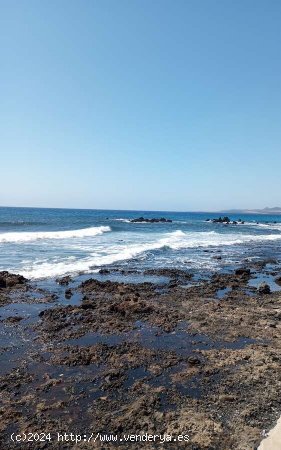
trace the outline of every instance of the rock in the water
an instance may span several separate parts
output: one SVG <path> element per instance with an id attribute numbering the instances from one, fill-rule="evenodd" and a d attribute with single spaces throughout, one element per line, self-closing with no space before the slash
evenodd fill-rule
<path id="1" fill-rule="evenodd" d="M 271 292 L 270 286 L 266 283 L 265 282 L 261 283 L 258 287 L 258 289 L 257 289 L 259 294 L 270 294 Z"/>
<path id="2" fill-rule="evenodd" d="M 213 219 L 212 220 L 213 223 L 218 223 L 229 224 L 230 222 L 230 220 L 228 216 L 223 216 L 225 217 L 221 217 Z"/>
<path id="3" fill-rule="evenodd" d="M 12 317 L 7 317 L 5 320 L 5 322 L 12 323 L 17 323 L 22 320 L 23 320 L 23 317 L 19 316 L 10 316 Z"/>
<path id="4" fill-rule="evenodd" d="M 57 278 L 56 281 L 58 284 L 63 285 L 68 285 L 71 281 L 71 277 L 69 276 L 65 276 L 61 278 Z"/>
<path id="5" fill-rule="evenodd" d="M 110 274 L 110 270 L 105 268 L 103 268 L 99 270 L 99 274 L 103 275 Z"/>
<path id="6" fill-rule="evenodd" d="M 69 288 L 65 290 L 65 297 L 66 299 L 70 299 L 72 297 L 73 293 L 71 289 Z"/>
<path id="7" fill-rule="evenodd" d="M 140 218 L 131 219 L 130 222 L 133 223 L 171 223 L 172 221 L 171 219 L 167 219 L 163 217 L 161 218 L 154 218 L 148 219 L 150 218 L 138 217 Z"/>

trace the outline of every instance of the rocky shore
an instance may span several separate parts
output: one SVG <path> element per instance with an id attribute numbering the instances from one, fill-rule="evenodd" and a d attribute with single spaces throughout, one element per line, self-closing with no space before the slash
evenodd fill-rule
<path id="1" fill-rule="evenodd" d="M 1 401 L 0 448 L 35 448 L 34 443 L 14 444 L 9 436 L 14 432 L 49 433 L 53 436 L 59 431 L 77 433 L 151 434 L 188 435 L 189 441 L 157 445 L 157 448 L 181 448 L 195 450 L 253 450 L 258 447 L 264 433 L 272 427 L 280 415 L 281 357 L 281 295 L 278 290 L 253 285 L 252 281 L 261 275 L 278 280 L 281 275 L 270 261 L 244 264 L 231 272 L 214 274 L 203 278 L 198 274 L 176 269 L 152 269 L 140 274 L 137 269 L 123 270 L 111 268 L 103 269 L 98 279 L 84 275 L 76 278 L 66 277 L 50 282 L 32 283 L 22 277 L 4 272 L 0 274 L 0 324 L 1 338 L 0 397 Z M 36 442 L 36 448 L 103 448 L 156 448 L 147 444 L 113 444 L 102 442 L 58 443 L 54 441 Z M 139 283 L 131 283 L 132 272 L 143 277 Z M 111 275 L 118 273 L 121 281 L 111 281 Z M 150 276 L 155 276 L 155 283 L 146 281 Z"/>

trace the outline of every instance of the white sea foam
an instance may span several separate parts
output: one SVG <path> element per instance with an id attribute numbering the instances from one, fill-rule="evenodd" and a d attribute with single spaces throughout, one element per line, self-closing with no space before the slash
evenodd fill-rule
<path id="1" fill-rule="evenodd" d="M 239 225 L 238 226 L 248 227 L 261 228 L 265 230 L 281 231 L 281 224 L 280 222 L 275 224 L 273 223 L 258 223 L 254 221 L 246 221 L 243 223 L 239 223 L 235 226 Z"/>
<path id="2" fill-rule="evenodd" d="M 113 220 L 118 221 L 126 223 L 130 223 L 132 222 L 128 219 L 122 218 L 117 218 Z"/>
<path id="3" fill-rule="evenodd" d="M 256 226 L 264 229 L 270 230 L 281 231 L 281 223 L 272 224 L 274 223 L 263 224 L 259 223 L 261 224 L 256 224 Z"/>
<path id="4" fill-rule="evenodd" d="M 181 229 L 173 232 L 164 234 L 160 237 L 154 234 L 150 241 L 127 242 L 123 241 L 120 243 L 112 240 L 94 249 L 87 247 L 90 251 L 87 257 L 77 259 L 72 256 L 55 261 L 46 260 L 45 262 L 40 261 L 36 261 L 29 265 L 29 267 L 25 266 L 25 270 L 19 272 L 28 278 L 34 278 L 51 277 L 63 275 L 70 273 L 87 272 L 93 272 L 98 270 L 98 267 L 142 256 L 145 257 L 147 252 L 165 248 L 175 250 L 204 247 L 228 246 L 250 242 L 258 242 L 280 240 L 281 234 L 262 235 L 236 234 L 222 234 L 214 231 L 208 232 L 202 232 L 184 233 Z"/>
<path id="5" fill-rule="evenodd" d="M 177 234 L 177 239 L 173 239 L 173 241 L 166 243 L 172 249 L 178 250 L 182 248 L 192 248 L 201 247 L 233 245 L 237 244 L 241 244 L 254 241 L 266 241 L 281 240 L 281 234 L 260 235 L 240 234 L 235 233 L 231 234 L 223 234 L 213 231 L 209 232 L 201 232 L 185 233 L 181 236 Z"/>
<path id="6" fill-rule="evenodd" d="M 129 223 L 133 225 L 136 224 L 149 224 L 147 225 L 151 224 L 151 222 L 145 221 L 136 221 L 132 222 L 131 219 L 119 218 L 117 218 L 113 220 L 118 221 L 125 223 Z"/>
<path id="7" fill-rule="evenodd" d="M 42 232 L 44 231 L 28 232 L 12 232 L 4 233 L 0 234 L 0 243 L 18 243 L 49 239 L 62 239 L 77 238 L 92 237 L 98 235 L 111 231 L 110 227 L 106 226 L 102 226 L 98 227 L 93 227 L 75 230 L 54 231 Z"/>

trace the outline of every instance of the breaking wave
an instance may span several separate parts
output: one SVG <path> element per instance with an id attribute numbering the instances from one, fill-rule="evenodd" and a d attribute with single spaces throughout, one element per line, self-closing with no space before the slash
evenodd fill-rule
<path id="1" fill-rule="evenodd" d="M 115 218 L 117 219 L 113 219 L 113 220 L 126 223 L 130 223 L 132 222 L 128 219 L 122 218 Z"/>
<path id="2" fill-rule="evenodd" d="M 0 243 L 15 243 L 28 242 L 40 240 L 51 239 L 61 239 L 78 238 L 91 237 L 105 233 L 111 231 L 111 228 L 108 226 L 102 226 L 98 227 L 92 227 L 83 229 L 73 230 L 56 231 L 34 232 L 9 232 L 0 234 Z"/>
<path id="3" fill-rule="evenodd" d="M 167 245 L 172 249 L 179 250 L 182 248 L 210 247 L 215 246 L 226 246 L 245 243 L 250 242 L 261 241 L 272 241 L 281 239 L 281 234 L 260 235 L 242 234 L 223 234 L 213 231 L 209 232 L 201 232 L 187 233 L 177 234 L 177 239 L 175 239 Z"/>
<path id="4" fill-rule="evenodd" d="M 160 238 L 154 238 L 148 242 L 147 241 L 141 242 L 141 241 L 129 243 L 125 241 L 119 244 L 115 241 L 107 242 L 93 253 L 92 251 L 84 258 L 73 257 L 61 258 L 61 261 L 39 260 L 35 261 L 21 273 L 28 278 L 38 278 L 59 276 L 67 274 L 94 272 L 102 266 L 143 256 L 144 258 L 149 251 L 165 249 L 178 250 L 191 248 L 227 246 L 255 241 L 272 241 L 281 239 L 281 234 L 267 235 L 221 234 L 214 231 L 208 232 L 203 232 L 185 233 L 178 229 L 177 231 L 165 234 Z M 100 230 L 100 232 L 108 231 L 110 230 Z M 109 227 L 98 227 L 103 229 Z"/>
<path id="5" fill-rule="evenodd" d="M 275 223 L 277 224 L 271 223 L 264 224 L 258 223 L 260 224 L 256 224 L 256 226 L 264 229 L 267 230 L 281 231 L 281 224 L 279 223 Z"/>

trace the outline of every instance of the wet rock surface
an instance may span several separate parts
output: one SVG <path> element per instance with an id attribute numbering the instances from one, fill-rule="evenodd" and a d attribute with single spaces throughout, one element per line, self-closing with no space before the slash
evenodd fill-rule
<path id="1" fill-rule="evenodd" d="M 27 282 L 29 281 L 22 276 L 17 274 L 12 274 L 6 271 L 2 271 L 1 273 L 0 271 L 0 306 L 10 302 L 10 299 L 12 295 L 15 290 L 20 290 L 22 291 L 27 289 Z"/>
<path id="2" fill-rule="evenodd" d="M 13 288 L 19 285 L 22 285 L 26 283 L 28 281 L 23 276 L 15 274 L 12 274 L 6 271 L 2 271 L 1 273 L 0 271 L 0 287 L 1 289 L 6 288 Z"/>
<path id="3" fill-rule="evenodd" d="M 70 276 L 63 276 L 65 277 L 58 278 L 57 277 L 56 282 L 61 285 L 68 285 L 72 280 Z"/>
<path id="4" fill-rule="evenodd" d="M 178 435 L 188 434 L 191 441 L 164 444 L 162 448 L 181 448 L 205 450 L 249 450 L 258 445 L 263 430 L 270 428 L 280 414 L 281 360 L 281 296 L 279 292 L 263 293 L 249 283 L 257 268 L 244 266 L 227 273 L 216 273 L 204 279 L 181 270 L 171 269 L 148 270 L 145 275 L 158 275 L 168 277 L 166 286 L 148 282 L 132 283 L 122 282 L 122 272 L 119 282 L 107 280 L 102 281 L 89 277 L 83 281 L 67 279 L 55 284 L 55 291 L 47 291 L 25 280 L 0 289 L 1 298 L 0 319 L 1 342 L 0 355 L 2 363 L 0 369 L 1 431 L 0 448 L 35 448 L 34 444 L 13 445 L 10 438 L 11 432 L 49 432 L 55 436 L 57 432 L 133 434 L 145 433 Z M 111 443 L 61 443 L 36 442 L 36 448 L 113 448 Z M 119 448 L 134 448 L 132 444 L 125 444 Z M 154 448 L 140 443 L 138 448 Z M 6 280 L 14 276 L 5 274 Z"/>

